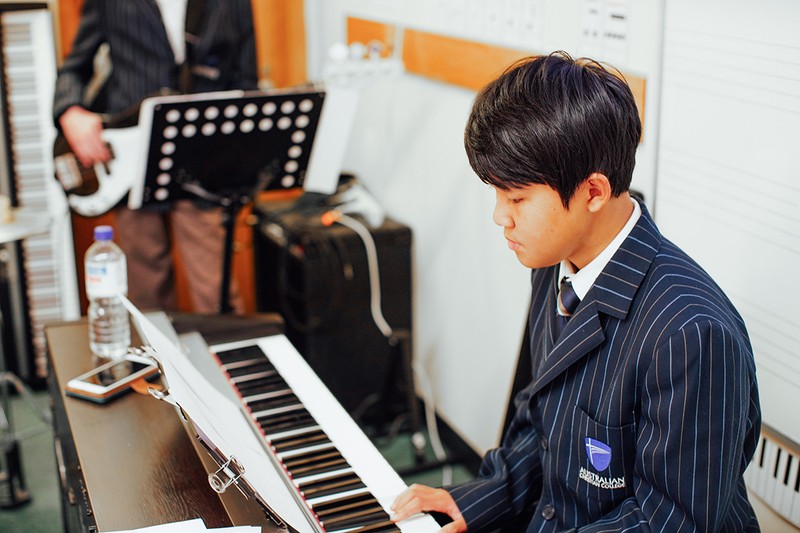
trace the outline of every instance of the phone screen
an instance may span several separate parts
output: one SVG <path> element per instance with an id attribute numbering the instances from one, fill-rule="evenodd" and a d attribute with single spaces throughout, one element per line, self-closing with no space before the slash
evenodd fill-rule
<path id="1" fill-rule="evenodd" d="M 100 386 L 106 387 L 150 366 L 146 364 L 127 360 L 123 360 L 118 362 L 106 369 L 88 376 L 82 380 L 85 382 Z"/>

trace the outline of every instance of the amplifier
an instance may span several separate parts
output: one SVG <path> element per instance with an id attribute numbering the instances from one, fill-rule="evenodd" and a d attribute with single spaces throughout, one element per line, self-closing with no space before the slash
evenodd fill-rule
<path id="1" fill-rule="evenodd" d="M 367 227 L 375 245 L 380 285 L 379 295 L 371 291 L 367 250 L 360 236 L 351 229 L 340 225 L 324 226 L 320 221 L 321 209 L 295 210 L 293 202 L 266 201 L 255 204 L 254 249 L 256 304 L 258 311 L 280 313 L 284 318 L 286 335 L 329 389 L 356 421 L 369 426 L 390 422 L 409 409 L 412 388 L 410 348 L 412 320 L 411 283 L 411 230 L 406 226 L 387 218 L 379 228 Z M 394 332 L 402 334 L 408 343 L 393 343 L 378 328 L 371 312 L 371 299 L 378 296 L 385 320 Z"/>

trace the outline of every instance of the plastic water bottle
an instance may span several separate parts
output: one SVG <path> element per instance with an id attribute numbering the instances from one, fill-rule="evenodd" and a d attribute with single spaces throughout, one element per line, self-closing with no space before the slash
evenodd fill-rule
<path id="1" fill-rule="evenodd" d="M 97 226 L 94 230 L 95 241 L 88 249 L 85 256 L 85 283 L 89 306 L 88 312 L 90 349 L 94 355 L 104 359 L 120 358 L 125 355 L 130 344 L 130 325 L 128 313 L 118 295 L 127 295 L 127 265 L 124 253 L 113 241 L 113 229 L 109 226 Z"/>

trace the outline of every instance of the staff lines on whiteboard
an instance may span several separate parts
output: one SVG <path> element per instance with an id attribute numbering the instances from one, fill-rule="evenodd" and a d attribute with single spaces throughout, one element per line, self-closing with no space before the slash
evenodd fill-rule
<path id="1" fill-rule="evenodd" d="M 787 210 L 786 215 L 790 217 L 797 214 L 798 205 L 796 201 L 788 200 L 794 195 L 800 195 L 800 185 L 789 184 L 782 180 L 778 180 L 769 176 L 742 170 L 741 166 L 727 165 L 720 159 L 708 156 L 703 157 L 700 153 L 682 149 L 677 146 L 666 145 L 661 147 L 662 153 L 666 156 L 663 162 L 687 166 L 691 169 L 695 169 L 719 181 L 721 185 L 728 185 L 732 183 L 747 190 L 748 194 L 766 198 L 771 202 L 780 202 Z M 779 188 L 783 194 L 777 195 L 764 192 L 764 184 L 774 188 Z M 800 223 L 800 213 L 796 218 Z"/>
<path id="2" fill-rule="evenodd" d="M 662 185 L 666 188 L 672 187 L 683 190 L 687 187 L 692 191 L 703 190 L 707 193 L 692 195 L 703 200 L 723 207 L 727 211 L 731 211 L 731 203 L 722 201 L 727 199 L 737 203 L 741 212 L 761 211 L 761 215 L 754 217 L 759 220 L 776 219 L 774 223 L 763 224 L 791 238 L 798 238 L 797 232 L 787 230 L 787 228 L 796 228 L 800 223 L 800 217 L 797 213 L 797 203 L 786 199 L 800 197 L 798 191 L 786 187 L 786 194 L 774 194 L 770 196 L 749 183 L 761 184 L 762 188 L 766 180 L 756 176 L 749 182 L 732 181 L 727 174 L 710 171 L 688 161 L 667 157 L 662 163 L 661 174 L 666 181 L 676 180 L 677 183 Z M 708 179 L 700 180 L 693 178 L 698 174 Z M 753 199 L 758 199 L 759 203 L 753 203 Z M 735 189 L 740 194 L 732 194 Z"/>
<path id="3" fill-rule="evenodd" d="M 672 208 L 678 208 L 686 210 L 698 218 L 702 218 L 717 223 L 722 227 L 739 230 L 741 234 L 730 238 L 740 241 L 742 233 L 762 243 L 771 245 L 777 248 L 800 256 L 800 248 L 797 244 L 793 245 L 775 239 L 769 231 L 761 231 L 765 227 L 754 225 L 752 217 L 739 216 L 731 219 L 709 213 L 708 206 L 712 204 L 719 209 L 722 204 L 710 200 L 706 197 L 691 196 L 687 198 L 684 187 L 665 187 L 657 191 L 657 195 L 666 195 L 673 203 Z M 791 237 L 797 237 L 789 232 L 781 231 Z"/>
<path id="4" fill-rule="evenodd" d="M 784 113 L 791 113 L 795 115 L 800 115 L 800 96 L 796 94 L 783 92 L 772 89 L 757 86 L 722 78 L 716 78 L 701 74 L 685 71 L 681 71 L 682 74 L 688 74 L 687 78 L 672 79 L 670 74 L 665 75 L 664 82 L 665 86 L 663 100 L 667 102 L 671 88 L 676 87 L 687 89 L 693 92 L 724 98 L 734 102 L 750 104 L 758 107 L 775 110 Z M 709 87 L 695 82 L 700 78 L 718 82 L 721 87 L 730 89 L 737 88 L 766 93 L 747 96 Z M 792 100 L 797 100 L 798 108 L 794 109 L 785 105 L 776 104 L 764 98 L 770 94 L 786 97 Z M 671 72 L 675 72 L 680 70 L 673 68 Z"/>
<path id="5" fill-rule="evenodd" d="M 751 299 L 736 291 L 728 291 L 731 298 L 739 304 L 744 304 L 743 309 L 751 312 L 746 319 L 747 325 L 757 324 L 759 329 L 764 331 L 772 330 L 767 341 L 773 345 L 777 339 L 784 346 L 800 346 L 800 333 L 795 322 L 787 318 L 785 314 L 780 313 L 758 301 Z M 800 357 L 791 363 L 796 365 L 796 369 L 800 372 Z M 780 349 L 788 356 L 795 355 L 786 348 Z"/>
<path id="6" fill-rule="evenodd" d="M 699 36 L 716 41 L 725 40 L 737 46 L 741 44 L 752 45 L 759 45 L 779 49 L 780 51 L 793 50 L 800 52 L 800 44 L 796 45 L 774 41 L 770 41 L 750 38 L 740 33 L 729 33 L 715 32 L 707 30 L 676 26 L 672 23 L 668 23 L 669 28 L 665 33 L 665 43 L 672 42 L 672 35 L 676 33 L 683 33 L 684 35 L 674 39 L 686 42 L 687 37 Z M 730 53 L 730 46 L 720 50 L 725 53 Z"/>
<path id="7" fill-rule="evenodd" d="M 757 373 L 765 372 L 796 389 L 798 381 L 800 381 L 800 373 L 793 372 L 793 369 L 787 367 L 784 360 L 768 356 L 755 350 L 754 356 L 756 360 L 756 369 Z"/>
<path id="8" fill-rule="evenodd" d="M 800 74 L 794 75 L 784 70 L 787 66 L 800 68 L 800 58 L 793 61 L 786 61 L 776 62 L 773 58 L 753 57 L 754 61 L 746 63 L 742 61 L 740 56 L 732 55 L 726 57 L 732 60 L 729 64 L 720 60 L 727 56 L 719 56 L 720 50 L 712 50 L 716 55 L 701 56 L 697 54 L 697 50 L 688 48 L 684 50 L 667 50 L 664 55 L 665 70 L 678 69 L 673 63 L 683 67 L 683 71 L 694 76 L 702 76 L 711 70 L 730 71 L 738 76 L 724 79 L 731 81 L 739 82 L 744 78 L 757 79 L 761 81 L 779 80 L 789 82 L 800 82 Z M 769 65 L 770 60 L 778 65 Z M 694 71 L 689 69 L 695 67 Z"/>
<path id="9" fill-rule="evenodd" d="M 759 354 L 764 353 L 767 358 L 786 362 L 787 366 L 800 375 L 800 357 L 797 357 L 797 353 L 789 350 L 788 346 L 797 346 L 798 338 L 785 336 L 785 343 L 779 342 L 781 335 L 785 330 L 767 323 L 776 315 L 765 311 L 765 317 L 760 317 L 755 314 L 747 312 L 748 308 L 737 304 L 744 318 L 754 345 L 754 353 Z M 737 295 L 730 293 L 732 300 L 738 302 Z M 770 350 L 759 351 L 763 348 L 769 346 Z M 790 322 L 787 327 L 793 327 Z"/>
<path id="10" fill-rule="evenodd" d="M 800 381 L 800 371 L 797 367 L 797 354 L 790 352 L 781 346 L 779 346 L 771 339 L 769 331 L 762 331 L 748 326 L 750 336 L 757 370 L 770 370 L 778 378 L 790 384 L 795 388 Z"/>
<path id="11" fill-rule="evenodd" d="M 665 71 L 676 71 L 696 77 L 702 77 L 742 84 L 742 79 L 752 79 L 766 82 L 765 86 L 755 85 L 746 85 L 750 87 L 761 88 L 768 91 L 774 79 L 790 83 L 786 85 L 795 85 L 800 82 L 800 58 L 792 62 L 782 62 L 798 68 L 798 75 L 792 75 L 781 69 L 787 65 L 767 66 L 765 58 L 758 57 L 759 61 L 744 64 L 738 56 L 730 56 L 734 63 L 725 63 L 720 61 L 719 55 L 705 57 L 697 55 L 696 50 L 688 50 L 681 52 L 671 50 L 664 54 Z M 730 78 L 709 76 L 709 72 L 714 70 L 724 72 L 728 71 L 733 74 Z M 793 97 L 797 95 L 791 91 L 785 92 Z"/>
<path id="12" fill-rule="evenodd" d="M 748 54 L 725 50 L 712 46 L 692 46 L 684 43 L 665 46 L 664 61 L 689 65 L 698 65 L 698 70 L 702 72 L 712 69 L 726 69 L 747 74 L 749 76 L 756 74 L 769 78 L 785 79 L 791 81 L 797 81 L 800 77 L 800 56 L 783 59 L 785 56 Z"/>

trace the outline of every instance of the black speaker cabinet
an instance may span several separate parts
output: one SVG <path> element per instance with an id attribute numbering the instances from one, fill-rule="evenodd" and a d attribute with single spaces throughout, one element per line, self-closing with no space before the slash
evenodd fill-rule
<path id="1" fill-rule="evenodd" d="M 254 209 L 257 219 L 254 232 L 256 304 L 260 312 L 278 312 L 284 317 L 287 336 L 342 405 L 360 424 L 371 425 L 389 422 L 407 410 L 410 356 L 383 334 L 373 319 L 371 299 L 378 296 L 370 288 L 370 271 L 365 244 L 355 231 L 342 225 L 322 226 L 319 210 L 292 210 L 292 202 L 259 202 Z M 387 323 L 395 332 L 403 332 L 410 344 L 412 323 L 411 282 L 411 230 L 407 227 L 388 218 L 379 228 L 368 228 L 375 245 L 380 285 L 380 307 Z"/>

